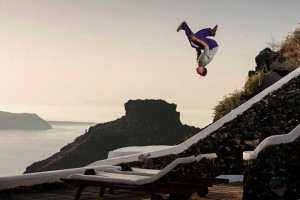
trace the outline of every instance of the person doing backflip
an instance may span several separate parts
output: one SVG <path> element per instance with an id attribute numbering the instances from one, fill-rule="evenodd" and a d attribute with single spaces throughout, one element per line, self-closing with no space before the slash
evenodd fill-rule
<path id="1" fill-rule="evenodd" d="M 209 63 L 210 63 L 218 49 L 218 45 L 216 41 L 207 37 L 213 36 L 213 38 L 216 34 L 216 30 L 217 32 L 218 25 L 216 25 L 213 29 L 209 28 L 202 29 L 195 33 L 195 34 L 191 31 L 189 27 L 185 21 L 183 21 L 179 26 L 177 29 L 177 32 L 181 31 L 179 30 L 184 30 L 192 47 L 196 49 L 197 53 L 197 58 L 198 66 L 196 69 L 197 73 L 201 76 L 205 76 L 207 73 L 207 69 L 204 67 Z M 203 50 L 202 54 L 201 50 Z"/>

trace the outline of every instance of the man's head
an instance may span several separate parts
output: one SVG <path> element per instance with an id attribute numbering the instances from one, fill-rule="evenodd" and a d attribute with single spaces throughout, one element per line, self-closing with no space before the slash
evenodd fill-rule
<path id="1" fill-rule="evenodd" d="M 197 73 L 201 76 L 205 76 L 207 74 L 207 70 L 203 65 L 202 67 L 201 65 L 196 68 Z"/>

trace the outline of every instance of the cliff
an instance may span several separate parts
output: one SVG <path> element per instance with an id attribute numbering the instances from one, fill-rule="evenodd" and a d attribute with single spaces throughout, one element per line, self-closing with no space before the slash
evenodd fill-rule
<path id="1" fill-rule="evenodd" d="M 177 144 L 183 141 L 185 137 L 191 136 L 200 131 L 200 129 L 186 125 L 183 125 L 180 121 L 180 113 L 176 111 L 176 104 L 170 104 L 162 100 L 129 100 L 125 105 L 126 115 L 120 118 L 110 122 L 99 124 L 89 128 L 88 132 L 77 138 L 74 142 L 63 147 L 59 152 L 48 158 L 42 161 L 37 162 L 28 167 L 27 168 L 25 173 L 70 168 L 79 167 L 84 166 L 98 160 L 107 158 L 108 152 L 112 150 L 127 146 L 148 145 L 172 145 Z"/>
<path id="2" fill-rule="evenodd" d="M 21 114 L 15 113 L 4 112 L 0 111 L 0 129 L 13 129 L 32 130 L 41 130 L 52 129 L 51 125 L 37 115 L 36 114 L 22 113 Z"/>

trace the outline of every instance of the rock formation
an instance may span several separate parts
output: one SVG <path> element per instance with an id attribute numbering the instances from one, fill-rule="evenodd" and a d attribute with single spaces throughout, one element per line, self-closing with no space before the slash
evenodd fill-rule
<path id="1" fill-rule="evenodd" d="M 176 111 L 176 104 L 170 104 L 162 100 L 129 100 L 125 105 L 126 115 L 116 120 L 90 127 L 87 133 L 77 138 L 74 142 L 63 147 L 59 152 L 48 158 L 42 161 L 37 162 L 28 167 L 25 173 L 70 168 L 85 166 L 95 161 L 107 158 L 108 152 L 115 149 L 127 146 L 148 145 L 172 145 L 177 144 L 183 141 L 185 137 L 191 136 L 200 131 L 200 129 L 182 124 L 179 119 L 180 113 Z"/>
<path id="2" fill-rule="evenodd" d="M 285 58 L 278 52 L 273 52 L 270 48 L 266 48 L 260 52 L 259 53 L 255 58 L 255 61 L 257 66 L 255 67 L 255 71 L 249 71 L 248 76 L 251 76 L 257 72 L 262 72 L 264 73 L 260 81 L 260 88 L 263 90 L 270 86 L 292 71 L 297 67 L 285 62 Z"/>

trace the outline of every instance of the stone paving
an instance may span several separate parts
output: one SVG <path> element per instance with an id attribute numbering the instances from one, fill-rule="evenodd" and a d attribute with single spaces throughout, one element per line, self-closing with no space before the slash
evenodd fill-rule
<path id="1" fill-rule="evenodd" d="M 191 200 L 238 200 L 242 199 L 243 188 L 242 187 L 242 183 L 238 183 L 224 184 L 219 185 L 215 185 L 209 188 L 209 194 L 205 197 L 199 197 L 196 193 L 192 196 Z M 83 192 L 81 196 L 80 200 L 101 200 L 99 199 L 106 200 L 150 200 L 149 195 L 145 192 L 134 191 L 120 190 L 115 190 L 113 194 L 105 193 L 104 197 L 98 197 L 99 192 L 99 188 L 87 187 Z M 1 200 L 74 200 L 76 191 L 77 188 L 71 186 L 67 189 L 62 189 L 51 191 L 36 193 L 28 193 L 9 196 L 4 198 L 0 197 Z M 168 197 L 164 195 L 164 199 L 168 199 Z"/>

